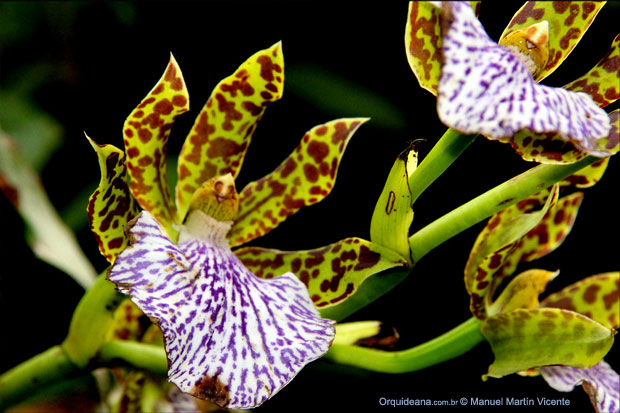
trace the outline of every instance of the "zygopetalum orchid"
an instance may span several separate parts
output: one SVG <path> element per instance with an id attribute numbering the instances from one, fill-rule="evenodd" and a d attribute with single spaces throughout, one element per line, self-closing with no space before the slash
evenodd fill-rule
<path id="1" fill-rule="evenodd" d="M 601 359 L 611 348 L 615 331 L 618 327 L 619 313 L 618 298 L 620 273 L 610 273 L 589 277 L 539 302 L 538 297 L 559 273 L 535 269 L 522 272 L 513 279 L 495 299 L 495 293 L 502 282 L 513 273 L 519 263 L 532 261 L 549 253 L 561 244 L 571 229 L 584 195 L 580 191 L 557 199 L 560 185 L 555 186 L 503 210 L 491 217 L 475 243 L 465 269 L 465 283 L 471 299 L 471 311 L 481 322 L 481 331 L 489 342 L 495 355 L 495 362 L 489 367 L 488 376 L 498 377 L 517 372 L 529 375 L 541 374 L 552 387 L 561 391 L 571 391 L 576 384 L 583 384 L 597 412 L 617 412 L 619 404 L 618 384 L 619 376 Z"/>
<path id="2" fill-rule="evenodd" d="M 332 189 L 342 154 L 353 133 L 366 120 L 361 118 L 335 120 L 309 130 L 292 154 L 271 173 L 237 192 L 234 181 L 240 169 L 252 135 L 267 105 L 281 97 L 284 77 L 281 44 L 277 44 L 256 53 L 217 86 L 199 114 L 179 156 L 175 204 L 171 197 L 166 176 L 166 143 L 175 117 L 188 110 L 189 99 L 180 69 L 173 57 L 160 81 L 128 117 L 123 128 L 125 153 L 113 146 L 92 144 L 98 155 L 102 174 L 101 184 L 89 201 L 89 216 L 102 253 L 113 265 L 107 277 L 163 330 L 169 366 L 168 378 L 184 392 L 214 401 L 221 406 L 246 408 L 260 405 L 289 382 L 305 364 L 325 354 L 334 337 L 334 322 L 321 318 L 316 307 L 329 307 L 349 297 L 368 276 L 389 268 L 406 265 L 407 259 L 386 247 L 357 238 L 349 238 L 316 250 L 288 252 L 249 247 L 232 251 L 231 249 L 265 234 L 303 207 L 321 201 Z"/>
<path id="3" fill-rule="evenodd" d="M 597 65 L 585 75 L 562 88 L 550 88 L 536 83 L 552 73 L 572 50 L 583 35 L 604 3 L 600 2 L 528 2 L 516 13 L 497 44 L 489 38 L 468 2 L 411 2 L 405 35 L 406 51 L 410 65 L 421 86 L 437 96 L 437 111 L 443 123 L 461 132 L 470 134 L 477 133 L 509 143 L 524 159 L 545 163 L 573 163 L 589 155 L 606 158 L 619 150 L 617 135 L 610 135 L 610 126 L 618 123 L 619 110 L 615 110 L 608 115 L 601 109 L 620 98 L 617 64 L 620 36 L 616 36 L 609 51 Z M 476 9 L 481 2 L 473 2 Z"/>

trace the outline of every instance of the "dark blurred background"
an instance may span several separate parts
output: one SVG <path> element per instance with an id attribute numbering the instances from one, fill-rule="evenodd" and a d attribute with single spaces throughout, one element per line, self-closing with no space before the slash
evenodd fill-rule
<path id="1" fill-rule="evenodd" d="M 433 96 L 420 88 L 406 61 L 403 38 L 408 4 L 283 2 L 143 2 L 0 2 L 0 126 L 19 141 L 26 156 L 40 172 L 51 201 L 78 236 L 80 244 L 99 272 L 107 267 L 87 226 L 86 202 L 99 180 L 97 157 L 84 137 L 84 132 L 99 143 L 111 143 L 122 148 L 121 129 L 125 118 L 159 79 L 172 51 L 181 68 L 190 94 L 191 110 L 174 125 L 169 144 L 170 161 L 174 160 L 196 116 L 215 85 L 252 54 L 282 39 L 285 59 L 285 89 L 283 99 L 269 106 L 256 132 L 237 183 L 239 188 L 273 170 L 295 148 L 305 131 L 318 124 L 344 116 L 367 116 L 373 119 L 358 130 L 344 155 L 334 192 L 321 203 L 301 211 L 254 244 L 281 249 L 308 249 L 322 246 L 349 236 L 369 237 L 369 225 L 374 206 L 394 159 L 413 140 L 423 140 L 417 145 L 422 159 L 446 129 L 437 119 Z M 554 408 L 563 411 L 583 411 L 591 407 L 584 391 L 562 394 L 549 389 L 541 378 L 508 377 L 483 383 L 480 378 L 494 358 L 487 344 L 457 359 L 419 372 L 397 375 L 372 373 L 319 361 L 310 365 L 260 411 L 316 410 L 329 411 L 380 409 L 378 398 L 536 397 L 569 398 L 572 406 Z M 0 372 L 63 340 L 73 311 L 84 290 L 64 273 L 38 260 L 25 243 L 23 221 L 7 200 L 0 196 L 0 311 L 2 315 Z M 483 222 L 429 253 L 400 286 L 348 320 L 379 319 L 399 330 L 402 349 L 429 340 L 469 318 L 469 300 L 463 284 L 463 267 Z M 573 231 L 560 249 L 546 257 L 518 268 L 561 269 L 561 275 L 549 286 L 552 292 L 589 275 L 618 269 L 618 179 L 620 171 L 614 158 L 601 182 L 588 190 Z M 413 232 L 481 193 L 534 166 L 524 161 L 506 145 L 480 138 L 416 201 Z M 563 85 L 589 71 L 608 50 L 617 28 L 618 2 L 606 5 L 571 56 L 543 83 L 553 86 Z M 490 36 L 497 40 L 521 2 L 483 2 L 480 17 Z M 606 358 L 617 358 L 617 346 Z"/>

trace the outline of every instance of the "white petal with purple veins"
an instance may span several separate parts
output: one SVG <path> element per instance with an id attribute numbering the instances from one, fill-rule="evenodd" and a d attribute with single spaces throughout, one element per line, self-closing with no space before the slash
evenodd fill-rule
<path id="1" fill-rule="evenodd" d="M 119 255 L 107 279 L 117 284 L 120 291 L 130 294 L 132 301 L 160 326 L 164 334 L 169 366 L 168 376 L 182 391 L 211 400 L 222 406 L 247 408 L 259 405 L 285 386 L 306 364 L 322 356 L 328 349 L 334 337 L 333 321 L 321 318 L 309 297 L 306 287 L 291 272 L 269 280 L 257 279 L 231 251 L 224 236 L 231 224 L 216 221 L 196 210 L 188 223 L 186 230 L 182 228 L 178 247 L 171 242 L 155 219 L 147 212 L 143 212 L 131 228 L 132 245 Z"/>
<path id="2" fill-rule="evenodd" d="M 582 384 L 583 388 L 588 394 L 597 412 L 614 413 L 620 412 L 620 376 L 605 361 L 601 361 L 596 365 L 587 369 L 582 369 L 565 366 L 554 366 L 539 368 L 539 371 L 550 386 L 558 391 L 567 392 L 572 391 L 576 385 Z"/>
<path id="3" fill-rule="evenodd" d="M 443 123 L 464 133 L 480 133 L 494 139 L 510 137 L 520 130 L 527 129 L 540 133 L 555 132 L 584 151 L 596 156 L 609 156 L 609 153 L 598 147 L 597 143 L 599 139 L 607 137 L 610 127 L 608 115 L 594 103 L 586 93 L 575 93 L 559 88 L 553 88 L 536 84 L 523 60 L 528 58 L 497 44 L 489 38 L 467 2 L 441 2 L 442 11 L 443 61 L 438 89 L 437 107 L 439 116 Z"/>

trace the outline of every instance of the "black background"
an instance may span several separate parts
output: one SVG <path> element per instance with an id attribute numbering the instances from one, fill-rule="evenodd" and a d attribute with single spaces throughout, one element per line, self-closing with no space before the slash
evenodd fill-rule
<path id="1" fill-rule="evenodd" d="M 445 130 L 436 115 L 433 96 L 419 87 L 405 57 L 404 38 L 407 4 L 337 4 L 302 2 L 217 2 L 87 3 L 26 3 L 1 4 L 3 13 L 9 5 L 28 28 L 28 36 L 2 39 L 0 86 L 6 89 L 25 67 L 43 61 L 53 69 L 33 94 L 37 105 L 62 123 L 64 143 L 42 170 L 43 182 L 54 205 L 60 209 L 68 205 L 78 192 L 99 181 L 96 156 L 83 136 L 84 130 L 96 141 L 122 147 L 121 127 L 125 118 L 161 76 L 171 51 L 180 65 L 189 90 L 191 111 L 179 118 L 172 131 L 169 152 L 173 158 L 213 87 L 253 53 L 282 39 L 285 62 L 285 87 L 283 99 L 269 106 L 255 134 L 237 183 L 238 188 L 270 172 L 289 154 L 309 128 L 341 116 L 374 116 L 356 109 L 354 99 L 340 109 L 327 111 L 300 95 L 286 80 L 286 70 L 314 65 L 380 95 L 398 110 L 404 121 L 389 127 L 372 120 L 358 130 L 343 157 L 334 191 L 321 203 L 301 211 L 254 245 L 293 250 L 319 247 L 349 236 L 367 237 L 371 214 L 393 161 L 411 140 L 424 139 L 418 146 L 422 159 Z M 459 399 L 463 397 L 566 397 L 572 406 L 546 409 L 578 412 L 590 408 L 586 394 L 579 389 L 566 395 L 549 389 L 542 379 L 513 376 L 481 382 L 481 377 L 494 357 L 485 342 L 461 358 L 418 372 L 396 375 L 372 373 L 319 361 L 306 368 L 260 411 L 327 411 L 391 409 L 379 406 L 379 398 Z M 63 273 L 34 258 L 25 241 L 23 223 L 9 202 L 0 197 L 0 254 L 1 372 L 63 340 L 74 308 L 83 290 Z M 479 224 L 428 254 L 399 287 L 354 315 L 350 320 L 379 319 L 400 331 L 402 349 L 435 337 L 469 318 L 468 299 L 463 283 L 463 270 L 470 248 L 483 224 Z M 618 164 L 614 158 L 601 182 L 588 190 L 572 233 L 557 252 L 521 268 L 561 269 L 561 274 L 549 287 L 553 291 L 589 275 L 618 269 Z M 413 232 L 468 200 L 535 165 L 523 161 L 506 145 L 480 138 L 416 201 Z M 586 72 L 606 53 L 613 38 L 618 6 L 607 5 L 569 58 L 544 84 L 560 87 Z M 497 39 L 519 6 L 519 2 L 484 2 L 479 16 L 491 37 Z M 99 272 L 107 266 L 99 255 L 94 238 L 85 227 L 77 233 L 82 247 Z M 331 90 L 316 90 L 317 96 L 330 99 Z M 616 349 L 605 358 L 612 361 Z"/>

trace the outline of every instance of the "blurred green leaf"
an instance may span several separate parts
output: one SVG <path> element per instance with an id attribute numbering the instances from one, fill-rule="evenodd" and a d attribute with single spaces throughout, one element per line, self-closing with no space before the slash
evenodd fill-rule
<path id="1" fill-rule="evenodd" d="M 354 116 L 359 117 L 370 117 L 373 125 L 382 128 L 393 130 L 403 129 L 406 124 L 405 116 L 388 100 L 382 96 L 328 70 L 312 64 L 289 65 L 286 70 L 286 77 L 285 88 L 314 105 L 318 108 L 336 117 Z"/>
<path id="2" fill-rule="evenodd" d="M 35 172 L 21 155 L 15 142 L 0 130 L 0 188 L 7 198 L 11 201 L 22 216 L 32 234 L 29 240 L 32 250 L 39 258 L 64 271 L 85 288 L 89 287 L 95 280 L 96 272 L 81 250 L 74 235 L 61 220 L 47 196 L 38 176 Z"/>

